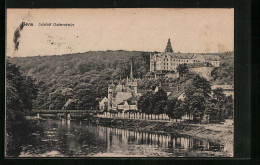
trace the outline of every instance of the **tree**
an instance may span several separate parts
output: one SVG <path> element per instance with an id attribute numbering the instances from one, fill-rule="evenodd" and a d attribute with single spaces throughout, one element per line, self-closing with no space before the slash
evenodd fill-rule
<path id="1" fill-rule="evenodd" d="M 154 93 L 152 92 L 148 92 L 141 96 L 139 100 L 138 101 L 138 107 L 141 112 L 149 115 L 148 117 L 152 115 L 153 114 L 158 114 L 162 113 L 166 104 L 167 100 L 167 94 L 161 89 L 159 89 L 158 92 Z"/>
<path id="2" fill-rule="evenodd" d="M 225 98 L 225 94 L 223 93 L 223 89 L 221 88 L 217 88 L 213 90 L 212 89 L 213 95 L 213 97 L 217 99 L 218 103 L 219 102 Z"/>
<path id="3" fill-rule="evenodd" d="M 166 106 L 165 109 L 165 113 L 171 118 L 175 118 L 175 115 L 174 110 L 176 109 L 175 106 L 177 102 L 177 99 L 173 99 L 168 101 Z"/>
<path id="4" fill-rule="evenodd" d="M 204 96 L 203 97 L 202 93 L 195 93 L 194 95 L 189 98 L 188 98 L 187 102 L 188 101 L 190 105 L 189 109 L 191 113 L 195 119 L 196 121 L 197 117 L 199 117 L 199 121 L 201 120 L 204 114 L 205 108 L 205 104 L 206 100 Z"/>
<path id="5" fill-rule="evenodd" d="M 22 145 L 29 143 L 29 137 L 27 137 L 31 130 L 31 127 L 25 119 L 24 116 L 26 112 L 31 110 L 33 102 L 37 95 L 37 89 L 35 85 L 33 80 L 29 77 L 23 76 L 18 67 L 8 61 L 6 63 L 6 141 L 7 149 L 6 154 L 9 156 L 17 156 L 20 154 Z"/>
<path id="6" fill-rule="evenodd" d="M 137 106 L 138 104 L 138 109 L 143 113 L 149 114 L 150 112 L 150 102 L 153 94 L 152 92 L 148 92 L 144 94 L 143 94 L 138 101 Z"/>
<path id="7" fill-rule="evenodd" d="M 222 109 L 218 107 L 218 101 L 214 98 L 210 99 L 209 99 L 206 104 L 205 114 L 208 115 L 208 122 L 220 122 L 222 119 Z"/>
<path id="8" fill-rule="evenodd" d="M 190 117 L 190 114 L 192 114 L 195 120 L 199 117 L 199 121 L 201 121 L 202 117 L 203 117 L 206 106 L 206 102 L 208 98 L 210 98 L 211 91 L 211 87 L 209 81 L 208 81 L 204 78 L 197 75 L 192 81 L 190 85 L 185 89 L 185 99 L 182 106 L 186 108 L 186 112 Z"/>
<path id="9" fill-rule="evenodd" d="M 224 118 L 226 119 L 231 118 L 235 117 L 233 116 L 234 114 L 233 115 L 234 111 L 234 104 L 233 106 L 234 102 L 231 96 L 227 96 L 229 97 L 225 97 L 227 98 L 227 102 L 225 106 Z"/>
<path id="10" fill-rule="evenodd" d="M 157 92 L 153 95 L 155 96 L 154 100 L 159 102 L 160 101 L 167 101 L 167 94 L 163 89 L 159 89 L 158 92 Z"/>
<path id="11" fill-rule="evenodd" d="M 154 114 L 158 115 L 158 121 L 159 119 L 159 115 L 164 113 L 165 112 L 166 104 L 167 106 L 167 102 L 168 101 L 162 100 L 157 102 L 154 110 Z"/>
<path id="12" fill-rule="evenodd" d="M 187 97 L 189 97 L 193 95 L 197 92 L 202 92 L 202 93 L 205 98 L 209 98 L 211 94 L 211 86 L 209 81 L 208 81 L 204 78 L 198 75 L 192 80 L 191 85 L 189 85 L 185 91 L 186 98 Z"/>
<path id="13" fill-rule="evenodd" d="M 178 65 L 178 67 L 176 69 L 180 76 L 182 77 L 186 75 L 189 71 L 188 67 L 186 63 Z"/>

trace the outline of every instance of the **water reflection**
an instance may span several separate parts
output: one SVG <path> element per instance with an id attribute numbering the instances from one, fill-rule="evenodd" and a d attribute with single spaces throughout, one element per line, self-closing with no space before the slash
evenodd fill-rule
<path id="1" fill-rule="evenodd" d="M 213 153 L 224 156 L 224 146 L 204 140 L 172 134 L 158 134 L 146 132 L 139 132 L 123 129 L 114 128 L 92 125 L 86 122 L 65 120 L 48 120 L 43 123 L 44 132 L 40 133 L 34 133 L 32 144 L 25 146 L 21 156 L 70 156 L 74 157 L 87 156 L 93 156 L 100 154 L 104 156 L 108 153 L 119 154 L 127 155 L 156 156 L 209 156 Z"/>

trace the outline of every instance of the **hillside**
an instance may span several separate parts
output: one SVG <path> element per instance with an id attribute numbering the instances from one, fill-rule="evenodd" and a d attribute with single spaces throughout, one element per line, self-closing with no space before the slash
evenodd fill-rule
<path id="1" fill-rule="evenodd" d="M 224 53 L 221 53 L 220 56 L 223 60 L 218 68 L 214 68 L 212 72 L 211 71 L 212 81 L 215 84 L 221 85 L 226 84 L 233 85 L 234 83 L 234 52 L 228 52 Z"/>
<path id="2" fill-rule="evenodd" d="M 79 109 L 96 108 L 97 104 L 96 98 L 107 96 L 107 88 L 108 84 L 121 78 L 125 78 L 130 75 L 130 62 L 132 59 L 133 63 L 134 77 L 138 77 L 142 78 L 149 70 L 149 52 L 131 51 L 117 51 L 96 51 L 83 53 L 62 55 L 58 56 L 41 56 L 29 57 L 11 58 L 9 57 L 6 59 L 20 67 L 23 73 L 34 78 L 39 89 L 38 99 L 34 102 L 34 107 L 48 109 L 61 109 L 67 100 L 71 98 L 78 100 L 74 108 Z"/>
<path id="3" fill-rule="evenodd" d="M 70 54 L 62 55 L 25 57 L 15 58 L 7 57 L 7 60 L 19 66 L 25 75 L 30 76 L 35 80 L 39 91 L 37 99 L 34 103 L 34 108 L 55 109 L 60 109 L 63 107 L 67 100 L 72 99 L 73 103 L 71 109 L 93 109 L 97 107 L 98 103 L 97 98 L 107 96 L 107 88 L 109 83 L 114 82 L 118 82 L 118 80 L 123 79 L 130 75 L 130 62 L 133 61 L 134 77 L 143 78 L 149 71 L 150 52 L 132 51 L 122 51 L 124 50 L 112 51 L 92 51 L 84 53 Z M 234 67 L 233 68 L 234 61 L 233 56 L 234 58 L 233 52 L 228 52 L 220 54 L 220 57 L 225 60 L 221 68 L 216 68 L 212 74 L 214 78 L 213 83 L 222 84 L 225 82 L 229 83 L 233 83 Z M 151 86 L 159 84 L 158 80 L 153 80 L 143 79 L 139 84 L 139 89 L 143 90 L 150 89 Z M 175 83 L 175 80 L 166 79 L 164 83 Z"/>

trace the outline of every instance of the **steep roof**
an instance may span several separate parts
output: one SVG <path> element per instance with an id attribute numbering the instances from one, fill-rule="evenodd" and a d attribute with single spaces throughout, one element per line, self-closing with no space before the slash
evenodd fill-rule
<path id="1" fill-rule="evenodd" d="M 187 53 L 175 53 L 171 55 L 172 58 L 185 59 L 192 59 L 194 55 L 195 54 Z"/>
<path id="2" fill-rule="evenodd" d="M 203 55 L 203 56 L 206 60 L 219 61 L 222 59 L 218 56 L 216 55 Z"/>
<path id="3" fill-rule="evenodd" d="M 168 97 L 169 99 L 173 99 L 178 98 L 182 93 L 183 95 L 184 91 L 180 91 L 178 92 L 172 92 Z"/>

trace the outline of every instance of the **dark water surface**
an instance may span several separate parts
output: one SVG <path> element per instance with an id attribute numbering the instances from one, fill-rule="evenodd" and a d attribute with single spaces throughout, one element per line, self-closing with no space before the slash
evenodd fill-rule
<path id="1" fill-rule="evenodd" d="M 153 133 L 132 131 L 125 129 L 112 128 L 108 127 L 94 125 L 84 121 L 57 120 L 49 119 L 42 122 L 43 132 L 37 131 L 30 136 L 31 140 L 31 144 L 24 146 L 20 155 L 22 157 L 87 157 L 91 156 L 98 157 L 116 157 L 120 156 L 127 157 L 145 157 L 149 156 L 158 157 L 164 156 L 173 157 L 193 157 L 216 156 L 225 156 L 224 147 L 223 145 L 218 144 L 205 140 L 173 134 L 157 134 Z"/>

